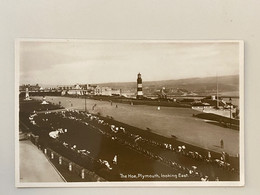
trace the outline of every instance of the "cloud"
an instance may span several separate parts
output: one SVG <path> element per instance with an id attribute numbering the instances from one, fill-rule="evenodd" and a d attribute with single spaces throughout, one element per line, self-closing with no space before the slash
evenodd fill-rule
<path id="1" fill-rule="evenodd" d="M 22 42 L 20 50 L 20 77 L 22 82 L 54 84 L 71 83 L 95 83 L 108 82 L 135 81 L 137 72 L 142 72 L 145 80 L 161 80 L 209 76 L 238 74 L 239 70 L 239 58 L 238 43 L 191 43 L 143 42 L 119 41 L 97 42 L 93 41 L 87 42 L 68 42 Z"/>

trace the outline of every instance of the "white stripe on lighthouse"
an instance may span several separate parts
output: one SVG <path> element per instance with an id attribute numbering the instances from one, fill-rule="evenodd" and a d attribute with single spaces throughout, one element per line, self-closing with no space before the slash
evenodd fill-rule
<path id="1" fill-rule="evenodd" d="M 137 94 L 137 95 L 142 96 L 143 94 L 143 92 L 142 91 L 138 91 Z"/>

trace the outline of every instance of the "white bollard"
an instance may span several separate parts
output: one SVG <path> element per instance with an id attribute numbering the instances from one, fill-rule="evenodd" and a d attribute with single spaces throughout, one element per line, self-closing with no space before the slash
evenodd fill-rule
<path id="1" fill-rule="evenodd" d="M 51 154 L 51 159 L 54 159 L 54 155 L 52 151 Z"/>
<path id="2" fill-rule="evenodd" d="M 85 177 L 85 173 L 84 169 L 82 169 L 81 174 L 81 178 L 84 179 Z"/>
<path id="3" fill-rule="evenodd" d="M 44 149 L 44 154 L 47 154 L 47 149 Z"/>
<path id="4" fill-rule="evenodd" d="M 69 163 L 69 171 L 72 171 L 72 163 Z"/>
<path id="5" fill-rule="evenodd" d="M 59 164 L 62 165 L 62 157 L 59 157 Z"/>

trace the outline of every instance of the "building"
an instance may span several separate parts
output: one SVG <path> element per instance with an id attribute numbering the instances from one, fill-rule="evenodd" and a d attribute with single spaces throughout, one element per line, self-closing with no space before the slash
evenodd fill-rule
<path id="1" fill-rule="evenodd" d="M 137 78 L 137 94 L 136 98 L 138 99 L 142 99 L 143 97 L 142 84 L 142 80 L 141 75 L 142 74 L 138 73 Z"/>
<path id="2" fill-rule="evenodd" d="M 121 95 L 121 90 L 119 89 L 113 89 L 109 87 L 103 87 L 97 86 L 94 91 L 94 95 L 101 95 L 108 96 L 117 95 Z"/>
<path id="3" fill-rule="evenodd" d="M 70 86 L 61 86 L 58 88 L 62 91 L 61 94 L 64 95 L 74 95 L 78 96 L 85 95 L 101 95 L 108 96 L 117 95 L 121 95 L 121 90 L 119 89 L 113 89 L 109 87 L 104 87 L 96 85 L 88 84 L 81 85 L 77 84 L 76 85 Z"/>
<path id="4" fill-rule="evenodd" d="M 97 86 L 94 91 L 94 95 L 100 95 L 111 96 L 112 95 L 111 90 L 111 88 L 107 87 L 103 87 Z"/>
<path id="5" fill-rule="evenodd" d="M 62 90 L 61 95 L 85 95 L 87 94 L 87 90 L 85 86 L 86 85 L 82 85 L 76 84 L 77 85 L 69 86 L 61 86 L 57 88 L 60 90 Z"/>
<path id="6" fill-rule="evenodd" d="M 33 92 L 42 90 L 44 89 L 37 84 L 35 85 L 25 84 L 27 85 L 23 85 L 19 86 L 19 91 L 21 91 L 25 92 L 26 90 L 26 89 L 31 92 Z"/>
<path id="7" fill-rule="evenodd" d="M 167 95 L 165 91 L 166 90 L 165 87 L 162 87 L 162 88 L 159 93 L 158 96 L 159 99 L 167 99 Z"/>
<path id="8" fill-rule="evenodd" d="M 112 87 L 112 91 L 111 94 L 117 96 L 121 96 L 121 92 L 122 94 L 121 89 L 113 89 Z"/>

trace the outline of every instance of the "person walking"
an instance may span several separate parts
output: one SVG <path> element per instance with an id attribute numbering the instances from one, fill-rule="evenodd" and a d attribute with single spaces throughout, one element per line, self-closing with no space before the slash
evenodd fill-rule
<path id="1" fill-rule="evenodd" d="M 212 162 L 211 156 L 211 152 L 209 150 L 208 153 L 208 158 L 209 162 Z"/>
<path id="2" fill-rule="evenodd" d="M 221 148 L 224 148 L 224 142 L 222 138 L 220 141 L 220 144 Z"/>

